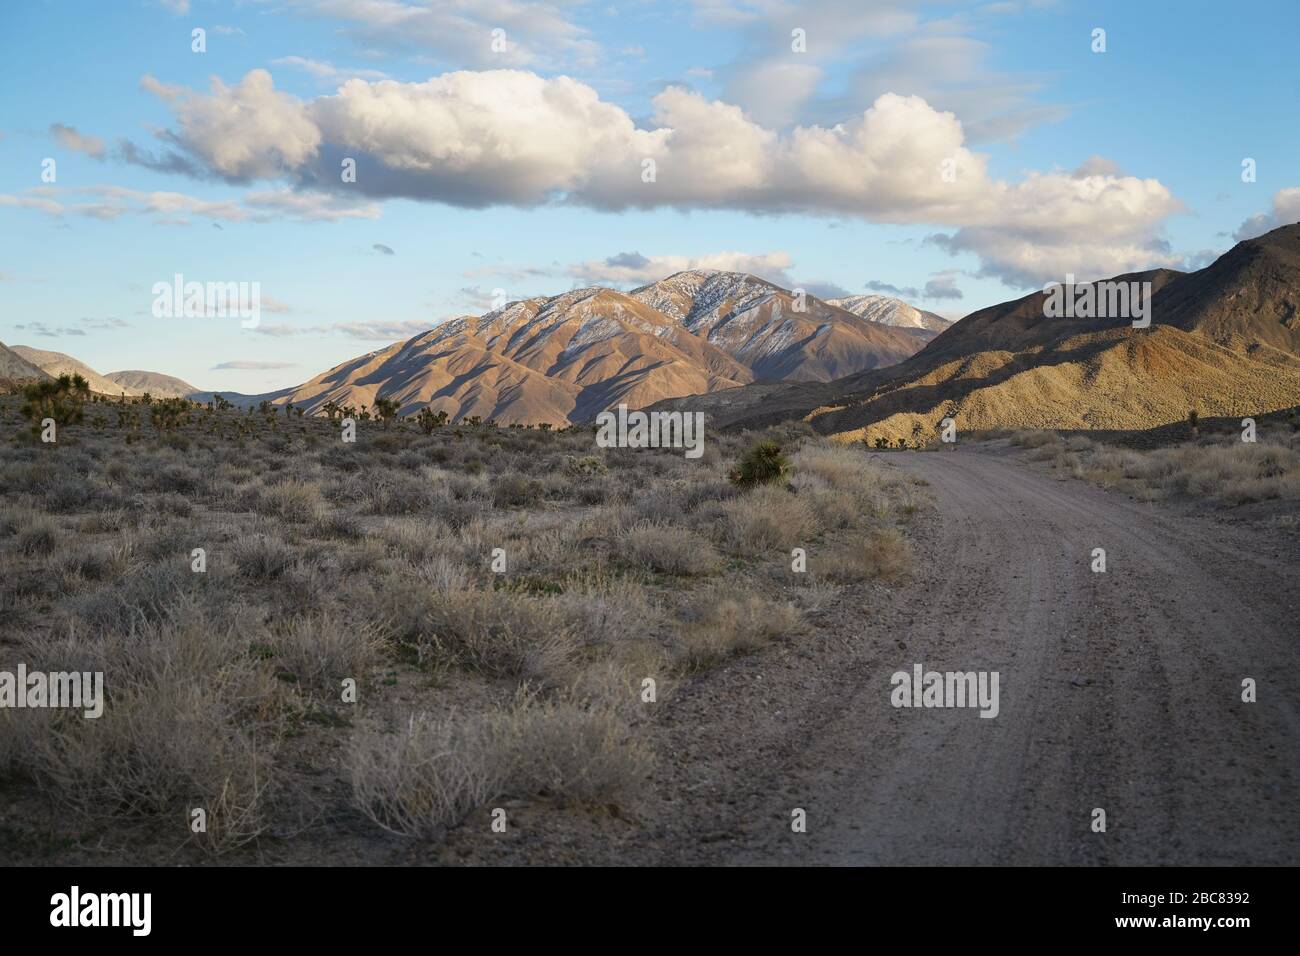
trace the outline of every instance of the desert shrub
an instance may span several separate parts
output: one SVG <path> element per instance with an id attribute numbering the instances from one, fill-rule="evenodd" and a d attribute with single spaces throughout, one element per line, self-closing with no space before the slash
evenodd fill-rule
<path id="1" fill-rule="evenodd" d="M 786 636 L 800 627 L 801 620 L 797 611 L 787 603 L 771 601 L 753 593 L 716 590 L 704 593 L 697 601 L 693 618 L 681 627 L 677 653 L 682 665 L 689 670 L 705 669 L 730 657 L 759 649 L 775 639 Z"/>
<path id="2" fill-rule="evenodd" d="M 443 552 L 444 546 L 441 539 L 447 534 L 448 528 L 436 521 L 394 519 L 380 530 L 379 538 L 399 555 L 414 563 L 424 562 Z"/>
<path id="3" fill-rule="evenodd" d="M 807 543 L 818 531 L 816 518 L 810 505 L 804 496 L 795 495 L 776 485 L 756 489 L 753 493 L 725 502 L 723 506 L 725 518 L 721 532 L 726 545 L 733 553 L 755 556 L 776 549 L 787 551 L 794 546 Z"/>
<path id="4" fill-rule="evenodd" d="M 259 489 L 257 511 L 263 514 L 273 515 L 295 523 L 306 523 L 318 520 L 326 507 L 318 484 L 296 480 L 290 480 Z"/>
<path id="5" fill-rule="evenodd" d="M 25 555 L 34 556 L 53 554 L 59 538 L 59 529 L 51 519 L 42 516 L 30 515 L 16 531 L 15 547 L 17 551 Z"/>
<path id="6" fill-rule="evenodd" d="M 627 726 L 612 709 L 565 700 L 541 700 L 533 697 L 508 712 L 506 738 L 511 743 L 512 773 L 504 789 L 525 796 L 539 794 L 562 802 L 607 803 L 627 793 L 642 782 L 650 769 L 653 760 L 647 747 L 628 733 Z"/>
<path id="7" fill-rule="evenodd" d="M 388 472 L 373 469 L 356 474 L 352 479 L 354 492 L 361 502 L 364 512 L 376 515 L 399 515 L 420 513 L 429 509 L 433 501 L 433 492 L 427 480 L 400 472 Z"/>
<path id="8" fill-rule="evenodd" d="M 476 496 L 458 496 L 447 486 L 434 490 L 429 500 L 429 510 L 439 520 L 451 528 L 459 530 L 466 527 L 477 518 L 483 514 L 486 509 L 486 501 Z"/>
<path id="9" fill-rule="evenodd" d="M 651 756 L 644 746 L 629 738 L 625 724 L 613 712 L 565 701 L 547 702 L 527 697 L 506 708 L 475 717 L 437 719 L 418 714 L 394 734 L 368 730 L 356 735 L 349 758 L 354 800 L 365 816 L 386 830 L 407 836 L 437 837 L 477 809 L 505 795 L 550 797 L 581 802 L 610 802 L 641 781 L 650 768 Z"/>
<path id="10" fill-rule="evenodd" d="M 345 513 L 327 510 L 316 515 L 311 530 L 313 535 L 327 539 L 337 539 L 354 540 L 363 536 L 363 529 L 361 523 L 353 516 Z"/>
<path id="11" fill-rule="evenodd" d="M 892 528 L 874 530 L 862 541 L 856 541 L 833 550 L 823 558 L 813 560 L 815 569 L 840 582 L 849 582 L 878 579 L 897 580 L 907 575 L 915 564 L 910 544 L 900 532 Z"/>
<path id="12" fill-rule="evenodd" d="M 368 623 L 353 625 L 334 615 L 320 614 L 296 617 L 270 634 L 265 640 L 278 667 L 293 674 L 299 683 L 338 694 L 342 678 L 353 678 L 360 683 L 377 660 L 379 645 L 374 625 Z"/>
<path id="13" fill-rule="evenodd" d="M 264 534 L 257 534 L 237 541 L 232 548 L 232 555 L 235 565 L 243 575 L 256 581 L 271 581 L 280 577 L 293 566 L 296 558 L 293 549 L 278 539 Z"/>
<path id="14" fill-rule="evenodd" d="M 643 521 L 637 523 L 620 538 L 618 544 L 620 557 L 637 566 L 670 574 L 689 576 L 709 573 L 718 566 L 718 556 L 709 542 L 691 530 L 678 526 Z"/>
<path id="15" fill-rule="evenodd" d="M 381 633 L 389 639 L 415 649 L 420 660 L 459 665 L 492 677 L 508 677 L 551 684 L 561 679 L 575 653 L 577 639 L 560 608 L 546 598 L 505 590 L 470 590 L 438 594 L 420 589 L 399 591 L 395 589 L 380 595 L 377 604 Z"/>
<path id="16" fill-rule="evenodd" d="M 104 634 L 146 627 L 164 620 L 179 606 L 189 601 L 200 601 L 210 583 L 208 574 L 195 574 L 189 568 L 187 553 L 168 564 L 136 566 L 119 581 L 66 603 L 61 610 L 75 619 L 92 634 Z M 130 561 L 130 551 L 115 560 Z"/>
<path id="17" fill-rule="evenodd" d="M 170 492 L 185 495 L 193 495 L 207 493 L 207 482 L 204 476 L 198 469 L 186 464 L 171 463 L 153 472 L 148 479 L 147 489 L 158 492 Z"/>
<path id="18" fill-rule="evenodd" d="M 542 497 L 542 486 L 538 481 L 525 478 L 519 475 L 508 475 L 497 479 L 493 484 L 491 493 L 493 503 L 497 508 L 517 507 L 535 503 Z"/>
<path id="19" fill-rule="evenodd" d="M 774 441 L 765 440 L 751 447 L 742 457 L 738 464 L 730 471 L 728 476 L 732 482 L 743 487 L 747 487 L 779 480 L 785 477 L 789 469 L 789 461 L 782 455 L 780 446 Z"/>
<path id="20" fill-rule="evenodd" d="M 202 807 L 208 812 L 204 848 L 219 851 L 247 842 L 263 830 L 263 800 L 278 738 L 275 726 L 262 720 L 278 690 L 267 668 L 240 653 L 243 642 L 234 630 L 205 619 L 194 605 L 180 605 L 159 619 L 90 642 L 77 630 L 33 650 L 43 669 L 102 671 L 107 702 L 100 717 L 86 720 L 78 713 L 44 711 L 41 718 L 11 724 L 5 731 L 23 734 L 20 756 L 8 758 L 12 768 L 30 776 L 46 794 L 90 820 L 154 817 L 188 820 L 191 808 Z"/>
<path id="21" fill-rule="evenodd" d="M 1036 448 L 1055 443 L 1060 440 L 1054 432 L 1036 429 L 1025 429 L 1014 432 L 1010 438 L 1012 444 L 1028 448 Z"/>
<path id="22" fill-rule="evenodd" d="M 61 478 L 45 487 L 42 498 L 45 509 L 53 513 L 67 513 L 84 509 L 96 499 L 95 491 L 85 480 L 74 478 Z"/>
<path id="23" fill-rule="evenodd" d="M 645 584 L 627 578 L 596 574 L 573 576 L 564 580 L 562 591 L 553 601 L 568 621 L 573 632 L 585 645 L 612 647 L 646 639 L 659 627 L 663 613 L 651 602 Z"/>
<path id="24" fill-rule="evenodd" d="M 851 493 L 835 488 L 827 488 L 815 490 L 808 489 L 805 496 L 815 515 L 817 524 L 824 529 L 842 529 L 854 526 L 861 516 L 861 509 L 858 501 Z M 805 491 L 800 489 L 801 495 Z"/>
<path id="25" fill-rule="evenodd" d="M 601 458 L 594 456 L 588 456 L 578 457 L 566 454 L 561 461 L 561 470 L 565 475 L 577 478 L 604 475 L 609 471 L 608 467 Z"/>

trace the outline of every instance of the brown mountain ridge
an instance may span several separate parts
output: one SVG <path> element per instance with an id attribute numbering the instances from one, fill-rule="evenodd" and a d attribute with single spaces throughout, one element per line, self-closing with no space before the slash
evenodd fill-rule
<path id="1" fill-rule="evenodd" d="M 962 430 L 1002 427 L 1081 428 L 1145 428 L 1182 419 L 1193 409 L 1202 415 L 1247 415 L 1293 407 L 1300 401 L 1300 223 L 1240 243 L 1206 268 L 1188 274 L 1163 270 L 1117 277 L 1107 281 L 1151 282 L 1151 327 L 1133 328 L 1128 318 L 1052 318 L 1045 315 L 1043 291 L 971 313 L 942 333 L 916 354 L 892 367 L 849 375 L 828 383 L 760 385 L 665 404 L 707 411 L 717 426 L 751 426 L 794 418 L 805 418 L 819 432 L 849 439 L 910 437 L 915 426 L 932 436 L 940 419 L 951 415 Z"/>

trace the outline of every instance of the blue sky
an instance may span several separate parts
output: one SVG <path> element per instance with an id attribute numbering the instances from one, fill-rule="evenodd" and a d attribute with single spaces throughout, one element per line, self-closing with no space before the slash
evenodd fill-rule
<path id="1" fill-rule="evenodd" d="M 0 6 L 0 341 L 68 352 L 102 372 L 138 367 L 177 375 L 199 387 L 254 392 L 298 383 L 343 360 L 413 334 L 449 316 L 486 310 L 495 289 L 512 299 L 599 282 L 629 287 L 686 266 L 743 268 L 820 293 L 901 289 L 912 303 L 955 318 L 1073 271 L 1082 278 L 1153 266 L 1197 267 L 1241 237 L 1300 217 L 1300 73 L 1294 66 L 1300 4 L 1061 2 L 914 3 L 909 0 L 633 3 L 498 2 L 426 3 L 415 0 L 50 0 Z M 259 282 L 263 314 L 256 330 L 227 318 L 154 318 L 150 287 L 179 273 L 192 280 Z M 340 155 L 358 159 L 356 185 L 334 176 Z M 956 156 L 956 182 L 942 181 L 939 165 Z M 640 177 L 644 156 L 659 163 L 656 182 Z M 192 52 L 192 29 L 206 30 L 206 52 Z M 1094 28 L 1105 29 L 1106 52 L 1092 52 Z M 1242 182 L 1244 158 L 1256 160 L 1256 181 Z M 55 182 L 41 180 L 44 160 L 56 161 Z M 492 50 L 493 29 L 504 30 L 505 49 Z M 791 49 L 793 30 L 804 31 L 805 50 Z"/>

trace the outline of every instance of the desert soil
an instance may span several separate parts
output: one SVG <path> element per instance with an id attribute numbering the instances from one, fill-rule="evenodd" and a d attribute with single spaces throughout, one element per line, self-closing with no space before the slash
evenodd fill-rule
<path id="1" fill-rule="evenodd" d="M 545 810 L 522 811 L 510 836 L 495 845 L 463 828 L 442 851 L 480 862 L 523 857 L 541 862 L 873 864 L 1300 864 L 1300 641 L 1300 553 L 1297 536 L 1193 505 L 1140 503 L 1075 481 L 1056 480 L 1005 452 L 976 447 L 944 453 L 883 453 L 877 459 L 922 476 L 935 495 L 935 508 L 914 525 L 919 571 L 905 588 L 863 587 L 814 618 L 820 640 L 790 642 L 724 667 L 680 689 L 655 731 L 661 756 L 654 788 L 635 813 L 563 823 Z M 890 675 L 919 662 L 928 670 L 999 671 L 1000 714 L 983 720 L 975 709 L 895 709 L 890 702 Z M 791 809 L 807 810 L 807 833 L 791 833 Z M 1242 703 L 1242 679 L 1257 682 L 1258 703 Z M 1092 572 L 1092 550 L 1106 549 L 1107 571 Z M 1107 832 L 1092 832 L 1092 810 L 1106 810 Z"/>

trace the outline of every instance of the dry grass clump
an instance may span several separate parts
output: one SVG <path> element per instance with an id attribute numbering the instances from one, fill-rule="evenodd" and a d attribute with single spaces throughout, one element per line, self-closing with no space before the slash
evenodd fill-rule
<path id="1" fill-rule="evenodd" d="M 270 633 L 264 644 L 276 666 L 284 673 L 292 675 L 298 683 L 338 695 L 341 690 L 341 681 L 350 677 L 360 684 L 378 661 L 381 643 L 377 635 L 377 626 L 370 622 L 352 624 L 335 615 L 324 613 L 297 617 Z"/>
<path id="2" fill-rule="evenodd" d="M 48 555 L 54 553 L 60 534 L 58 527 L 51 519 L 40 516 L 32 515 L 17 527 L 14 548 L 23 555 L 32 556 Z"/>
<path id="3" fill-rule="evenodd" d="M 845 583 L 881 579 L 888 581 L 897 581 L 907 576 L 914 568 L 915 562 L 910 543 L 896 528 L 882 528 L 871 531 L 865 539 L 847 543 L 824 556 L 814 558 L 815 570 L 838 582 Z"/>
<path id="4" fill-rule="evenodd" d="M 525 695 L 510 706 L 477 716 L 441 718 L 414 715 L 397 734 L 368 730 L 356 735 L 349 759 L 355 803 L 368 818 L 390 832 L 416 837 L 440 836 L 446 827 L 460 823 L 469 813 L 507 796 L 540 796 L 581 803 L 610 802 L 632 791 L 648 772 L 652 759 L 643 744 L 629 735 L 626 724 L 611 710 L 563 700 L 549 701 Z"/>
<path id="5" fill-rule="evenodd" d="M 1011 444 L 1032 449 L 1059 442 L 1060 438 L 1053 431 L 1040 429 L 1023 429 L 1013 432 L 1010 436 Z"/>
<path id="6" fill-rule="evenodd" d="M 1234 505 L 1271 500 L 1300 501 L 1300 451 L 1294 441 L 1263 438 L 1256 442 L 1242 442 L 1231 432 L 1217 441 L 1212 438 L 1160 448 L 1138 449 L 1108 446 L 1077 436 L 1048 447 L 1052 454 L 1037 456 L 1063 472 L 1109 489 L 1121 490 L 1143 501 L 1178 495 L 1215 500 Z"/>
<path id="7" fill-rule="evenodd" d="M 251 580 L 261 582 L 274 581 L 284 575 L 296 563 L 297 555 L 294 549 L 279 539 L 265 534 L 258 534 L 236 542 L 232 549 L 232 557 L 239 572 Z"/>
<path id="8" fill-rule="evenodd" d="M 579 639 L 561 608 L 548 598 L 506 590 L 469 590 L 438 594 L 416 590 L 389 595 L 381 607 L 380 632 L 391 640 L 414 649 L 419 660 L 463 667 L 491 677 L 506 677 L 552 685 L 562 682 L 574 658 Z"/>
<path id="9" fill-rule="evenodd" d="M 725 547 L 733 553 L 753 557 L 775 550 L 787 551 L 796 546 L 805 545 L 820 529 L 812 507 L 806 498 L 769 484 L 743 496 L 723 503 L 724 520 L 720 532 Z"/>
<path id="10" fill-rule="evenodd" d="M 661 627 L 663 616 L 661 609 L 651 600 L 649 591 L 642 581 L 598 573 L 571 576 L 561 582 L 562 592 L 554 597 L 555 604 L 570 623 L 572 629 L 586 647 L 620 648 L 647 639 Z"/>
<path id="11" fill-rule="evenodd" d="M 327 507 L 324 501 L 319 483 L 289 480 L 260 489 L 257 510 L 263 514 L 276 516 L 293 523 L 306 523 L 321 520 Z"/>
<path id="12" fill-rule="evenodd" d="M 693 619 L 681 627 L 677 652 L 679 661 L 687 670 L 702 670 L 734 656 L 755 651 L 778 639 L 796 632 L 803 625 L 798 611 L 788 603 L 770 600 L 754 593 L 740 591 L 712 590 L 702 594 L 696 605 Z"/>
<path id="13" fill-rule="evenodd" d="M 626 531 L 618 543 L 619 554 L 623 559 L 636 566 L 673 575 L 690 576 L 707 574 L 717 567 L 719 559 L 710 542 L 693 531 L 680 526 L 641 521 Z"/>
<path id="14" fill-rule="evenodd" d="M 226 850 L 251 840 L 264 828 L 263 806 L 280 733 L 274 718 L 279 686 L 264 664 L 248 656 L 237 628 L 211 620 L 194 604 L 181 603 L 163 618 L 93 642 L 77 630 L 39 647 L 28 645 L 25 658 L 48 670 L 103 671 L 106 700 L 102 716 L 86 720 L 79 711 L 0 711 L 4 737 L 9 738 L 8 769 L 31 778 L 42 791 L 88 820 L 156 818 L 175 828 L 179 843 L 190 836 L 190 812 L 197 807 L 207 811 L 207 828 L 199 842 L 212 851 Z"/>

